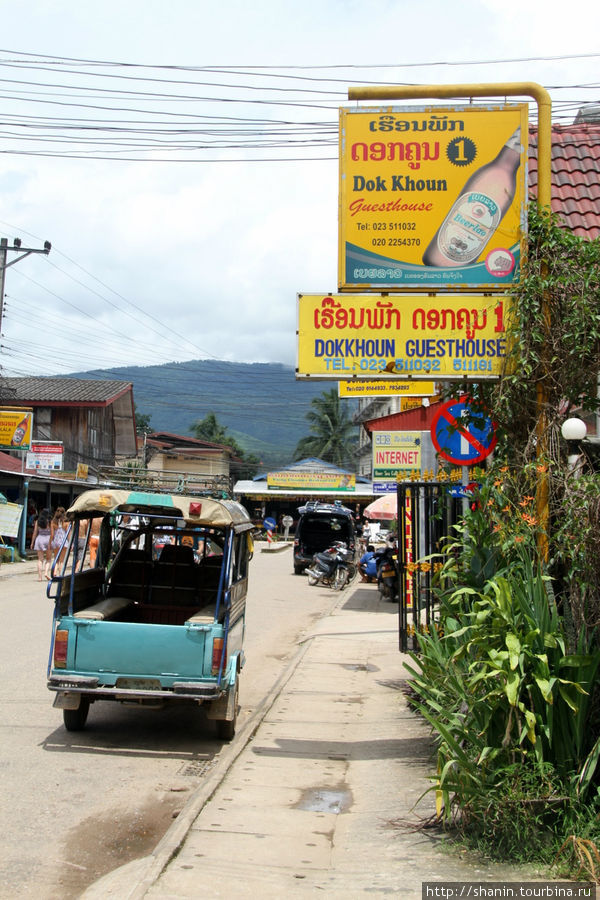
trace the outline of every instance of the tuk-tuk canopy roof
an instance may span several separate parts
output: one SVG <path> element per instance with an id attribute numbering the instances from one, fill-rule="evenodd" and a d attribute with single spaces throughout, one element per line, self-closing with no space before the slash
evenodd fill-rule
<path id="1" fill-rule="evenodd" d="M 162 515 L 166 517 L 183 518 L 188 526 L 201 525 L 216 527 L 233 527 L 237 530 L 249 530 L 253 525 L 245 508 L 234 500 L 218 500 L 210 497 L 183 495 L 175 495 L 115 489 L 100 489 L 87 491 L 78 496 L 66 514 L 68 519 L 86 518 L 117 512 L 134 515 Z"/>

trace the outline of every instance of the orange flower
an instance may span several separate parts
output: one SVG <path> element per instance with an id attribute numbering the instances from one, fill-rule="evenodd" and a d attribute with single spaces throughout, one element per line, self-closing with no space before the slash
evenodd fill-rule
<path id="1" fill-rule="evenodd" d="M 493 532 L 497 532 L 501 530 L 501 525 L 499 524 L 495 524 L 493 527 Z"/>
<path id="2" fill-rule="evenodd" d="M 536 472 L 541 473 L 539 474 L 544 473 L 548 471 L 548 466 L 543 464 L 538 464 L 536 467 Z"/>
<path id="3" fill-rule="evenodd" d="M 537 520 L 535 516 L 526 514 L 522 514 L 521 518 L 525 521 L 528 525 L 533 526 L 537 524 Z"/>
<path id="4" fill-rule="evenodd" d="M 519 535 L 517 536 L 515 536 L 514 541 L 519 543 L 524 541 L 524 537 Z"/>

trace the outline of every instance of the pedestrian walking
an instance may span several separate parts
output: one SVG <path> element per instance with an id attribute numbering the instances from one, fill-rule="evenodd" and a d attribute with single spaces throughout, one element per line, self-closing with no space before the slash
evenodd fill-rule
<path id="1" fill-rule="evenodd" d="M 66 547 L 61 553 L 60 551 L 67 534 L 67 525 L 65 517 L 65 511 L 64 507 L 58 507 L 55 512 L 54 516 L 51 523 L 51 537 L 50 544 L 55 565 L 59 567 L 65 553 Z"/>
<path id="2" fill-rule="evenodd" d="M 38 581 L 42 581 L 44 577 L 48 578 L 52 553 L 50 545 L 51 537 L 51 524 L 48 510 L 44 509 L 39 514 L 35 522 L 31 542 L 31 548 L 35 550 L 37 554 L 37 559 Z"/>

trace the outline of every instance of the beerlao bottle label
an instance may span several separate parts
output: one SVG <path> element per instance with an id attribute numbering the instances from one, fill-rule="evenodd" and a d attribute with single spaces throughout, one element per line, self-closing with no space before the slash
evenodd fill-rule
<path id="1" fill-rule="evenodd" d="M 453 205 L 438 233 L 437 242 L 440 252 L 450 261 L 464 265 L 476 260 L 497 226 L 501 217 L 500 209 L 493 199 L 478 191 L 460 196 Z"/>
<path id="2" fill-rule="evenodd" d="M 469 265 L 477 260 L 492 237 L 515 195 L 516 173 L 520 163 L 520 127 L 504 144 L 494 160 L 484 165 L 470 176 L 423 255 L 423 261 L 426 266 L 448 267 Z"/>
<path id="3" fill-rule="evenodd" d="M 24 418 L 18 425 L 15 430 L 11 439 L 11 445 L 17 446 L 21 445 L 24 439 L 27 432 L 28 422 L 27 418 Z"/>

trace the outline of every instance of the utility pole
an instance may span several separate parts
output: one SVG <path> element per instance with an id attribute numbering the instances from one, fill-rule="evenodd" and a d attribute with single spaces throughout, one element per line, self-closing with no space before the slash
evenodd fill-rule
<path id="1" fill-rule="evenodd" d="M 0 241 L 0 341 L 2 336 L 2 325 L 5 289 L 5 283 L 6 269 L 33 253 L 41 253 L 48 255 L 51 249 L 50 241 L 45 241 L 43 248 L 31 248 L 23 247 L 20 238 L 14 238 L 13 245 L 9 248 L 7 239 L 3 237 Z M 28 501 L 28 490 L 29 484 L 28 479 L 24 479 L 22 495 L 23 509 L 18 537 L 19 543 L 19 551 L 23 560 L 26 555 L 26 532 Z M 8 262 L 8 251 L 20 254 Z M 0 402 L 2 399 L 2 393 L 0 384 Z M 0 365 L 0 377 L 3 372 Z M 24 464 L 24 455 L 21 460 Z"/>
<path id="2" fill-rule="evenodd" d="M 0 240 L 0 338 L 2 334 L 2 323 L 5 288 L 5 277 L 6 269 L 33 253 L 41 253 L 48 255 L 51 248 L 51 243 L 46 240 L 42 249 L 22 247 L 22 243 L 19 238 L 15 238 L 12 246 L 8 247 L 8 241 L 5 237 Z M 17 257 L 8 261 L 8 251 L 19 253 Z"/>

